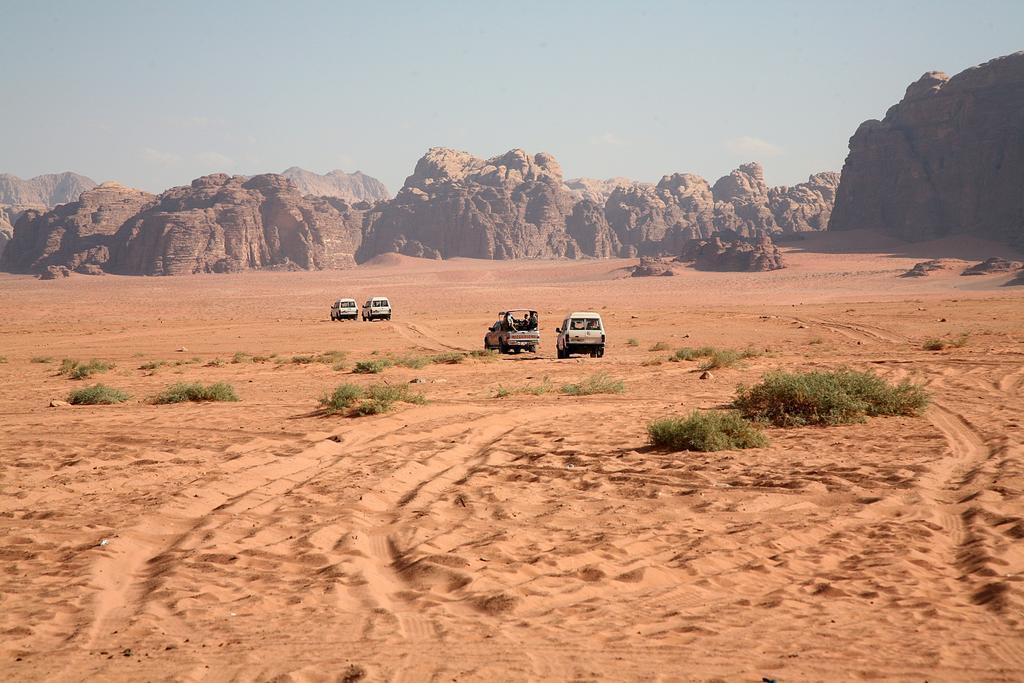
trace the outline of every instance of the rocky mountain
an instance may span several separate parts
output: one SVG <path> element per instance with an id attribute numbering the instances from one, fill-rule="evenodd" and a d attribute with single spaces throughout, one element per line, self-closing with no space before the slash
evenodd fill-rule
<path id="1" fill-rule="evenodd" d="M 1018 52 L 963 71 L 951 78 L 941 72 L 928 72 L 908 87 L 902 100 L 888 110 L 883 119 L 863 122 L 852 137 L 830 223 L 831 230 L 875 228 L 907 240 L 924 240 L 956 234 L 965 234 L 1024 246 L 1024 193 L 1021 189 L 1024 176 L 1024 52 Z"/>
<path id="2" fill-rule="evenodd" d="M 687 244 L 678 260 L 684 262 L 691 262 L 697 270 L 754 272 L 761 272 L 784 268 L 781 252 L 766 234 L 755 240 L 735 239 L 723 240 L 717 235 L 707 240 L 693 240 Z"/>
<path id="3" fill-rule="evenodd" d="M 517 149 L 487 160 L 447 148 L 433 148 L 424 155 L 393 200 L 353 203 L 338 197 L 305 194 L 291 179 L 277 173 L 252 176 L 209 175 L 156 196 L 108 183 L 83 193 L 79 200 L 48 211 L 28 210 L 14 225 L 14 236 L 0 260 L 2 267 L 19 272 L 102 272 L 168 275 L 272 268 L 301 269 L 340 269 L 388 252 L 428 258 L 470 257 L 487 259 L 676 256 L 694 239 L 707 240 L 717 235 L 756 241 L 765 235 L 821 229 L 827 224 L 837 174 L 821 173 L 794 187 L 768 188 L 760 164 L 746 164 L 711 185 L 698 175 L 677 173 L 663 177 L 657 185 L 612 180 L 600 185 L 566 184 L 559 163 L 548 153 L 529 154 Z"/>
<path id="4" fill-rule="evenodd" d="M 114 183 L 105 183 L 81 193 L 77 201 L 63 204 L 47 212 L 36 210 L 25 211 L 16 222 L 12 239 L 0 258 L 3 268 L 18 272 L 41 272 L 52 266 L 60 266 L 72 270 L 92 272 L 94 268 L 105 268 L 117 233 L 123 223 L 155 199 L 154 195 Z"/>
<path id="5" fill-rule="evenodd" d="M 339 170 L 334 170 L 322 175 L 296 167 L 291 167 L 280 174 L 293 182 L 301 194 L 328 197 L 336 197 L 352 203 L 383 201 L 391 196 L 382 182 L 359 171 L 350 174 Z"/>
<path id="6" fill-rule="evenodd" d="M 574 198 L 577 202 L 586 199 L 599 204 L 603 206 L 611 194 L 616 188 L 642 184 L 628 178 L 620 177 L 614 177 L 608 179 L 578 178 L 566 180 L 565 184 Z"/>
<path id="7" fill-rule="evenodd" d="M 433 258 L 467 257 L 497 259 L 564 256 L 581 252 L 565 231 L 566 217 L 571 214 L 574 200 L 564 184 L 560 166 L 551 155 L 540 153 L 531 156 L 519 149 L 485 160 L 460 151 L 433 147 L 419 160 L 413 173 L 393 200 L 377 206 L 367 226 L 359 260 L 388 251 Z"/>
<path id="8" fill-rule="evenodd" d="M 361 241 L 362 213 L 337 197 L 303 197 L 294 184 L 282 175 L 268 174 L 247 177 L 213 174 L 194 180 L 191 185 L 169 189 L 120 227 L 112 252 L 108 270 L 127 274 L 168 275 L 214 272 L 235 272 L 252 269 L 274 268 L 291 269 L 337 269 L 356 265 L 353 256 Z"/>
<path id="9" fill-rule="evenodd" d="M 76 201 L 81 193 L 96 186 L 94 181 L 84 176 L 70 172 L 42 175 L 26 180 L 10 174 L 0 174 L 0 204 L 13 205 L 31 205 L 51 208 L 60 204 Z"/>

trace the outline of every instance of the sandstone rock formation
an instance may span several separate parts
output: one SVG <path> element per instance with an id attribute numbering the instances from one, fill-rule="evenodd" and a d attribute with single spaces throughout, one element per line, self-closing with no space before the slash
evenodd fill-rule
<path id="1" fill-rule="evenodd" d="M 877 229 L 907 240 L 923 240 L 961 233 L 1024 246 L 1024 193 L 1020 190 L 1024 173 L 1024 52 L 1018 52 L 966 70 L 951 78 L 940 72 L 928 72 L 908 87 L 902 101 L 890 108 L 882 121 L 864 121 L 852 137 L 830 224 L 830 230 Z"/>
<path id="2" fill-rule="evenodd" d="M 964 276 L 982 275 L 1013 272 L 1024 267 L 1024 263 L 1017 261 L 1013 261 L 999 257 L 992 257 L 967 268 L 960 274 Z"/>
<path id="3" fill-rule="evenodd" d="M 26 180 L 10 174 L 0 174 L 0 204 L 15 205 L 35 205 L 50 208 L 60 204 L 76 201 L 81 193 L 96 186 L 95 182 L 88 178 L 72 172 L 42 175 Z"/>
<path id="4" fill-rule="evenodd" d="M 541 152 L 532 156 L 519 149 L 485 160 L 460 151 L 433 147 L 418 163 L 395 198 L 376 207 L 367 225 L 360 260 L 388 251 L 429 258 L 467 257 L 499 259 L 564 256 L 581 251 L 565 231 L 566 220 L 573 208 L 573 199 L 563 182 L 561 168 L 552 156 Z"/>
<path id="5" fill-rule="evenodd" d="M 935 259 L 917 263 L 909 270 L 902 274 L 900 277 L 922 277 L 927 276 L 932 272 L 952 268 L 956 261 L 944 259 Z"/>
<path id="6" fill-rule="evenodd" d="M 755 241 L 740 239 L 725 241 L 716 236 L 708 240 L 693 240 L 687 244 L 678 260 L 692 263 L 697 270 L 755 272 L 768 271 L 784 268 L 781 252 L 766 234 Z"/>
<path id="7" fill-rule="evenodd" d="M 82 193 L 77 201 L 61 205 L 46 213 L 35 210 L 26 211 L 17 221 L 12 239 L 0 258 L 0 265 L 15 272 L 38 272 L 52 266 L 58 266 L 73 270 L 88 265 L 103 267 L 109 259 L 111 247 L 122 224 L 156 198 L 151 194 L 114 183 L 105 183 Z"/>
<path id="8" fill-rule="evenodd" d="M 613 191 L 619 187 L 627 187 L 635 185 L 647 185 L 624 177 L 614 177 L 609 179 L 579 178 L 566 180 L 565 184 L 575 201 L 588 200 L 603 206 Z"/>
<path id="9" fill-rule="evenodd" d="M 248 177 L 214 174 L 197 179 L 189 186 L 173 188 L 160 195 L 157 201 L 126 221 L 119 232 L 107 271 L 132 274 L 165 275 L 236 271 L 267 268 L 298 269 L 336 269 L 356 265 L 353 256 L 360 243 L 363 214 L 340 199 L 327 197 L 303 197 L 292 182 L 277 173 Z"/>
<path id="10" fill-rule="evenodd" d="M 759 240 L 765 235 L 821 229 L 826 223 L 835 187 L 835 174 L 821 173 L 794 187 L 767 188 L 760 164 L 746 164 L 712 185 L 698 175 L 677 173 L 663 177 L 657 186 L 614 179 L 593 186 L 581 179 L 575 190 L 564 182 L 558 162 L 548 154 L 514 150 L 487 160 L 454 149 L 432 148 L 419 162 L 394 200 L 352 203 L 337 197 L 305 195 L 284 175 L 266 174 L 250 177 L 213 174 L 155 196 L 108 183 L 82 194 L 81 200 L 47 211 L 27 210 L 14 227 L 14 237 L 0 259 L 1 266 L 19 272 L 39 272 L 58 265 L 81 273 L 182 274 L 269 268 L 298 269 L 340 269 L 388 252 L 428 258 L 470 257 L 491 259 L 675 256 L 693 239 Z M 775 247 L 714 243 L 697 267 L 754 269 L 780 267 Z M 323 186 L 306 186 L 316 192 L 326 191 Z"/>
<path id="11" fill-rule="evenodd" d="M 674 276 L 675 273 L 671 263 L 667 263 L 660 258 L 644 256 L 640 258 L 640 263 L 631 270 L 631 277 Z"/>
<path id="12" fill-rule="evenodd" d="M 340 170 L 334 170 L 322 175 L 296 167 L 291 167 L 280 174 L 293 182 L 302 195 L 308 195 L 340 198 L 350 203 L 365 202 L 371 203 L 388 199 L 390 195 L 384 184 L 380 181 L 359 171 L 350 174 Z"/>

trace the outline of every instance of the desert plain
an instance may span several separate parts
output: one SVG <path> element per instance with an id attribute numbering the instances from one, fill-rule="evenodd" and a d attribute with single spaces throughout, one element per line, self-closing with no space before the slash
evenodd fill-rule
<path id="1" fill-rule="evenodd" d="M 11 681 L 762 681 L 1004 681 L 1024 679 L 1024 290 L 1005 275 L 963 277 L 955 267 L 917 279 L 898 276 L 926 257 L 991 257 L 991 245 L 961 241 L 903 245 L 880 238 L 826 233 L 784 246 L 787 269 L 765 273 L 714 273 L 680 269 L 675 277 L 628 278 L 630 261 L 432 261 L 385 255 L 354 270 L 149 278 L 104 276 L 41 282 L 26 276 L 0 275 L 0 673 Z M 655 418 L 727 406 L 737 389 L 770 371 L 844 367 L 924 384 L 933 402 L 920 417 L 882 417 L 839 427 L 766 428 L 767 448 L 709 453 L 658 451 L 647 446 L 646 424 Z M 544 337 L 540 352 L 353 375 L 353 362 L 384 356 L 477 350 L 499 310 L 519 305 L 539 309 Z M 342 382 L 409 384 L 428 401 L 358 418 L 317 414 L 317 398 Z M 555 360 L 554 329 L 570 310 L 598 310 L 610 339 L 605 357 Z M 146 400 L 175 381 L 231 382 L 240 402 L 155 405 Z M 761 354 L 700 380 L 696 362 L 667 362 L 674 348 L 704 345 L 757 349 Z M 391 322 L 330 322 L 331 300 L 389 295 L 396 312 Z M 49 406 L 74 388 L 97 381 L 125 390 L 133 399 L 113 406 Z M 622 395 L 569 396 L 558 390 L 599 371 L 625 381 Z M 80 382 L 56 373 L 62 358 L 111 360 L 115 368 Z M 344 351 L 348 370 L 292 357 Z M 967 340 L 962 346 L 929 352 L 921 347 L 930 338 Z M 499 397 L 499 389 L 546 384 L 550 392 Z M 237 352 L 268 357 L 264 362 L 232 362 Z"/>

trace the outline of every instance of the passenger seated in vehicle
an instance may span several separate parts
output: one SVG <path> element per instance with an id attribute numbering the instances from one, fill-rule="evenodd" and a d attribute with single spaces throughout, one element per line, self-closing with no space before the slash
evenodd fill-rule
<path id="1" fill-rule="evenodd" d="M 538 317 L 536 312 L 531 312 L 529 316 L 528 323 L 528 329 L 532 331 L 536 330 L 538 327 Z"/>
<path id="2" fill-rule="evenodd" d="M 573 319 L 571 322 L 571 330 L 585 330 L 585 321 L 581 319 Z"/>
<path id="3" fill-rule="evenodd" d="M 599 330 L 600 328 L 599 321 L 596 319 L 590 319 L 587 323 L 587 330 Z"/>

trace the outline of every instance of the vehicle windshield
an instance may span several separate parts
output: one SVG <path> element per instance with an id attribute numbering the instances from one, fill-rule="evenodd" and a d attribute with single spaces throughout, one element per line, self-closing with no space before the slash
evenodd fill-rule
<path id="1" fill-rule="evenodd" d="M 570 329 L 575 330 L 592 330 L 601 331 L 601 321 L 597 318 L 572 318 L 570 325 Z"/>

